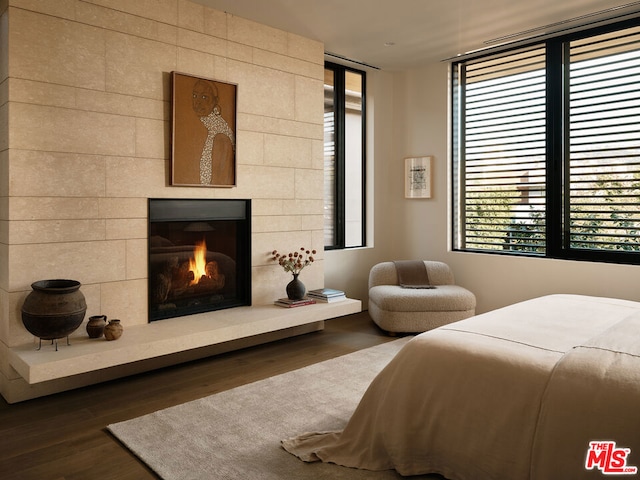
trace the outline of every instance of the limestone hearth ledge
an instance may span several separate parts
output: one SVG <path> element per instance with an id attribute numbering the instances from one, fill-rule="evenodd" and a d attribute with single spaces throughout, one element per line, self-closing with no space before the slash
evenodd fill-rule
<path id="1" fill-rule="evenodd" d="M 115 341 L 85 337 L 72 337 L 70 347 L 66 343 L 66 339 L 59 340 L 58 352 L 49 341 L 42 341 L 42 350 L 36 350 L 33 343 L 9 349 L 9 363 L 30 385 L 94 371 L 98 368 L 102 369 L 154 358 L 298 326 L 360 312 L 361 300 L 348 299 L 337 303 L 322 303 L 292 308 L 284 308 L 271 305 L 246 307 L 241 307 L 158 321 L 147 324 L 128 327 L 124 323 L 124 335 Z"/>

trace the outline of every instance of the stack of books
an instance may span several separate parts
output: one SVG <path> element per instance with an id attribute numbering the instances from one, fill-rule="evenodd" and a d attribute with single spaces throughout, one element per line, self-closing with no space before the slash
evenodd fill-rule
<path id="1" fill-rule="evenodd" d="M 292 300 L 288 298 L 280 298 L 274 302 L 275 305 L 287 308 L 297 307 L 306 305 L 315 304 L 316 300 L 306 297 L 300 300 Z"/>
<path id="2" fill-rule="evenodd" d="M 331 303 L 341 301 L 346 299 L 346 296 L 344 292 L 339 290 L 328 288 L 322 288 L 320 289 L 312 290 L 308 292 L 308 297 L 315 300 L 319 302 Z"/>

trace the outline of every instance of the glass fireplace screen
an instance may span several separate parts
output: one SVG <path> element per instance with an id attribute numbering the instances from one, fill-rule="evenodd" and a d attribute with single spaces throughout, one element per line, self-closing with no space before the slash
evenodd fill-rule
<path id="1" fill-rule="evenodd" d="M 149 270 L 149 321 L 171 318 L 251 304 L 250 200 L 192 199 L 149 199 Z"/>

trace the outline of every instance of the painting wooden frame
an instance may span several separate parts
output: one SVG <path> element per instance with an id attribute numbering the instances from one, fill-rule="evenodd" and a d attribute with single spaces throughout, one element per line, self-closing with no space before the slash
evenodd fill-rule
<path id="1" fill-rule="evenodd" d="M 172 133 L 171 184 L 175 186 L 230 187 L 236 186 L 236 151 L 237 85 L 172 71 Z"/>
<path id="2" fill-rule="evenodd" d="M 405 198 L 431 198 L 431 168 L 432 156 L 425 156 L 423 157 L 410 157 L 405 159 Z"/>

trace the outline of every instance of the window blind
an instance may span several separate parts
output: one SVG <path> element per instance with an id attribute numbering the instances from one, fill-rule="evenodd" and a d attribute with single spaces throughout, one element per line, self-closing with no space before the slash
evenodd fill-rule
<path id="1" fill-rule="evenodd" d="M 639 251 L 640 221 L 640 27 L 569 42 L 569 136 L 569 175 L 567 217 L 565 228 L 568 232 L 565 239 L 569 248 L 582 250 Z"/>
<path id="2" fill-rule="evenodd" d="M 545 167 L 545 127 L 546 105 L 545 80 L 545 48 L 541 45 L 494 57 L 460 64 L 455 76 L 455 114 L 454 137 L 458 148 L 454 150 L 456 174 L 460 181 L 453 187 L 461 218 L 456 223 L 458 230 L 454 232 L 461 248 L 468 250 L 508 250 L 512 252 L 545 253 Z"/>
<path id="3" fill-rule="evenodd" d="M 640 20 L 635 19 L 548 39 L 529 46 L 457 62 L 452 65 L 453 248 L 459 250 L 534 255 L 556 258 L 640 264 Z"/>
<path id="4" fill-rule="evenodd" d="M 323 196 L 324 245 L 335 245 L 336 239 L 336 145 L 334 91 L 332 73 L 331 74 L 330 84 L 325 77 L 324 124 L 324 173 Z"/>

